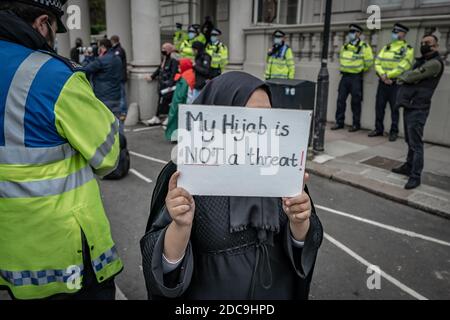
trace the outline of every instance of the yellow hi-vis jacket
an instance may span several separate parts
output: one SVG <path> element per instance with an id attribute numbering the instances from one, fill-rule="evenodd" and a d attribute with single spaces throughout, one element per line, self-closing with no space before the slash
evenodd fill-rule
<path id="1" fill-rule="evenodd" d="M 182 30 L 177 30 L 174 34 L 173 38 L 173 42 L 176 49 L 178 51 L 180 50 L 182 42 L 188 38 L 186 31 Z"/>
<path id="2" fill-rule="evenodd" d="M 389 79 L 395 79 L 405 72 L 411 69 L 413 65 L 414 59 L 414 50 L 406 41 L 402 40 L 397 40 L 384 47 L 379 53 L 375 60 L 375 69 L 376 73 L 380 76 L 386 74 Z"/>
<path id="3" fill-rule="evenodd" d="M 111 236 L 109 223 L 105 214 L 95 174 L 106 175 L 116 167 L 119 153 L 118 122 L 105 105 L 96 98 L 84 73 L 63 59 L 45 52 L 35 51 L 17 44 L 0 40 L 0 60 L 8 62 L 0 64 L 0 116 L 5 120 L 0 122 L 0 286 L 8 286 L 15 298 L 22 299 L 45 298 L 56 294 L 77 292 L 80 288 L 77 284 L 83 277 L 82 231 L 85 235 L 90 252 L 91 263 L 97 279 L 101 283 L 121 271 L 122 264 Z"/>
<path id="4" fill-rule="evenodd" d="M 193 42 L 193 41 L 186 39 L 181 43 L 179 51 L 181 58 L 187 58 L 192 60 L 196 59 L 195 58 L 192 46 Z"/>
<path id="5" fill-rule="evenodd" d="M 212 57 L 211 66 L 211 68 L 218 69 L 219 69 L 223 72 L 225 68 L 228 63 L 228 48 L 221 42 L 219 42 L 215 44 L 209 43 L 206 48 L 206 52 Z"/>
<path id="6" fill-rule="evenodd" d="M 368 44 L 361 40 L 356 43 L 357 44 L 348 43 L 342 46 L 340 53 L 340 71 L 344 73 L 358 74 L 364 72 L 368 71 L 373 64 L 374 60 L 372 48 Z"/>
<path id="7" fill-rule="evenodd" d="M 293 55 L 292 50 L 288 45 L 285 44 L 275 52 L 274 53 L 273 49 L 269 52 L 267 56 L 265 76 L 265 80 L 272 79 L 294 79 L 295 75 L 295 64 Z"/>

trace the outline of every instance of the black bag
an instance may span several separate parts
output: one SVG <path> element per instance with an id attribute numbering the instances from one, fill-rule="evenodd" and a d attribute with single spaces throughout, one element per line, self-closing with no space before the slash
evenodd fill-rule
<path id="1" fill-rule="evenodd" d="M 118 180 L 123 178 L 128 174 L 130 167 L 130 157 L 129 152 L 127 148 L 127 142 L 126 138 L 123 134 L 119 134 L 120 144 L 120 152 L 118 165 L 117 167 L 113 172 L 103 178 L 106 180 Z"/>

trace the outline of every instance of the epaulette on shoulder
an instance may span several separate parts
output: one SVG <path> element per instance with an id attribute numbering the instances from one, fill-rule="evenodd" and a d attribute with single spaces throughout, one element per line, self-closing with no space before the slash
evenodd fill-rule
<path id="1" fill-rule="evenodd" d="M 48 54 L 62 62 L 67 66 L 68 66 L 71 71 L 73 72 L 84 71 L 84 67 L 79 64 L 65 57 L 61 56 L 54 52 L 46 51 L 41 50 L 40 52 L 47 54 Z"/>

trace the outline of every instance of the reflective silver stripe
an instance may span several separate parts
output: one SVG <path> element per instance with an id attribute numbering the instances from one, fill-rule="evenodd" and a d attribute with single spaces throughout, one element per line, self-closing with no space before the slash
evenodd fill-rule
<path id="1" fill-rule="evenodd" d="M 48 164 L 54 162 L 61 161 L 72 157 L 78 153 L 77 151 L 72 148 L 70 144 L 64 144 L 56 147 L 36 148 L 14 147 L 0 147 L 0 164 Z"/>
<path id="2" fill-rule="evenodd" d="M 119 124 L 117 119 L 112 125 L 111 123 L 111 128 L 109 133 L 102 145 L 97 149 L 93 157 L 89 162 L 92 167 L 96 169 L 98 169 L 101 165 L 104 159 L 110 152 L 114 144 L 115 140 L 115 136 L 119 130 Z"/>
<path id="3" fill-rule="evenodd" d="M 86 167 L 68 176 L 61 178 L 49 180 L 45 180 L 22 182 L 0 181 L 0 198 L 21 198 L 44 197 L 58 195 L 70 191 L 79 187 L 94 179 L 94 175 L 90 166 L 88 164 Z"/>
<path id="4" fill-rule="evenodd" d="M 37 73 L 46 62 L 51 59 L 50 55 L 39 52 L 33 52 L 21 63 L 14 76 L 9 89 L 5 106 L 4 130 L 5 144 L 7 146 L 24 146 L 25 137 L 24 130 L 24 125 L 25 107 L 29 91 Z"/>
<path id="5" fill-rule="evenodd" d="M 57 269 L 34 271 L 12 271 L 0 270 L 0 276 L 14 286 L 19 287 L 19 286 L 32 285 L 38 286 L 42 285 L 46 285 L 54 282 L 67 283 L 70 277 L 76 273 L 80 276 L 83 276 L 84 272 L 84 265 L 79 265 L 77 266 L 71 266 L 66 269 Z M 71 270 L 71 273 L 67 272 Z"/>
<path id="6" fill-rule="evenodd" d="M 357 57 L 351 58 L 344 57 L 340 57 L 340 59 L 344 60 L 353 61 L 359 60 L 363 60 L 363 57 L 361 56 Z"/>
<path id="7" fill-rule="evenodd" d="M 349 66 L 345 65 L 341 65 L 342 68 L 349 69 L 358 69 L 363 67 L 362 63 L 361 65 Z"/>
<path id="8" fill-rule="evenodd" d="M 402 60 L 400 59 L 395 59 L 383 58 L 377 57 L 378 60 L 388 62 L 398 62 Z"/>

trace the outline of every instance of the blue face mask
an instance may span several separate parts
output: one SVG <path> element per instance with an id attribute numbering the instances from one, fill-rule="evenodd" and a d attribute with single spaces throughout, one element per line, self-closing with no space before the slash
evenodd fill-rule
<path id="1" fill-rule="evenodd" d="M 215 36 L 211 36 L 211 38 L 210 38 L 212 43 L 214 43 L 218 42 L 218 38 Z"/>
<path id="2" fill-rule="evenodd" d="M 352 42 L 356 40 L 356 33 L 354 32 L 350 32 L 348 35 L 348 39 L 351 43 Z"/>
<path id="3" fill-rule="evenodd" d="M 392 40 L 395 41 L 399 40 L 399 36 L 398 33 L 394 33 L 394 31 L 391 35 Z"/>
<path id="4" fill-rule="evenodd" d="M 197 33 L 189 32 L 188 35 L 189 39 L 191 39 L 195 38 L 196 34 Z"/>
<path id="5" fill-rule="evenodd" d="M 283 40 L 284 39 L 276 37 L 275 39 L 274 37 L 274 43 L 275 45 L 279 45 L 282 44 Z"/>

